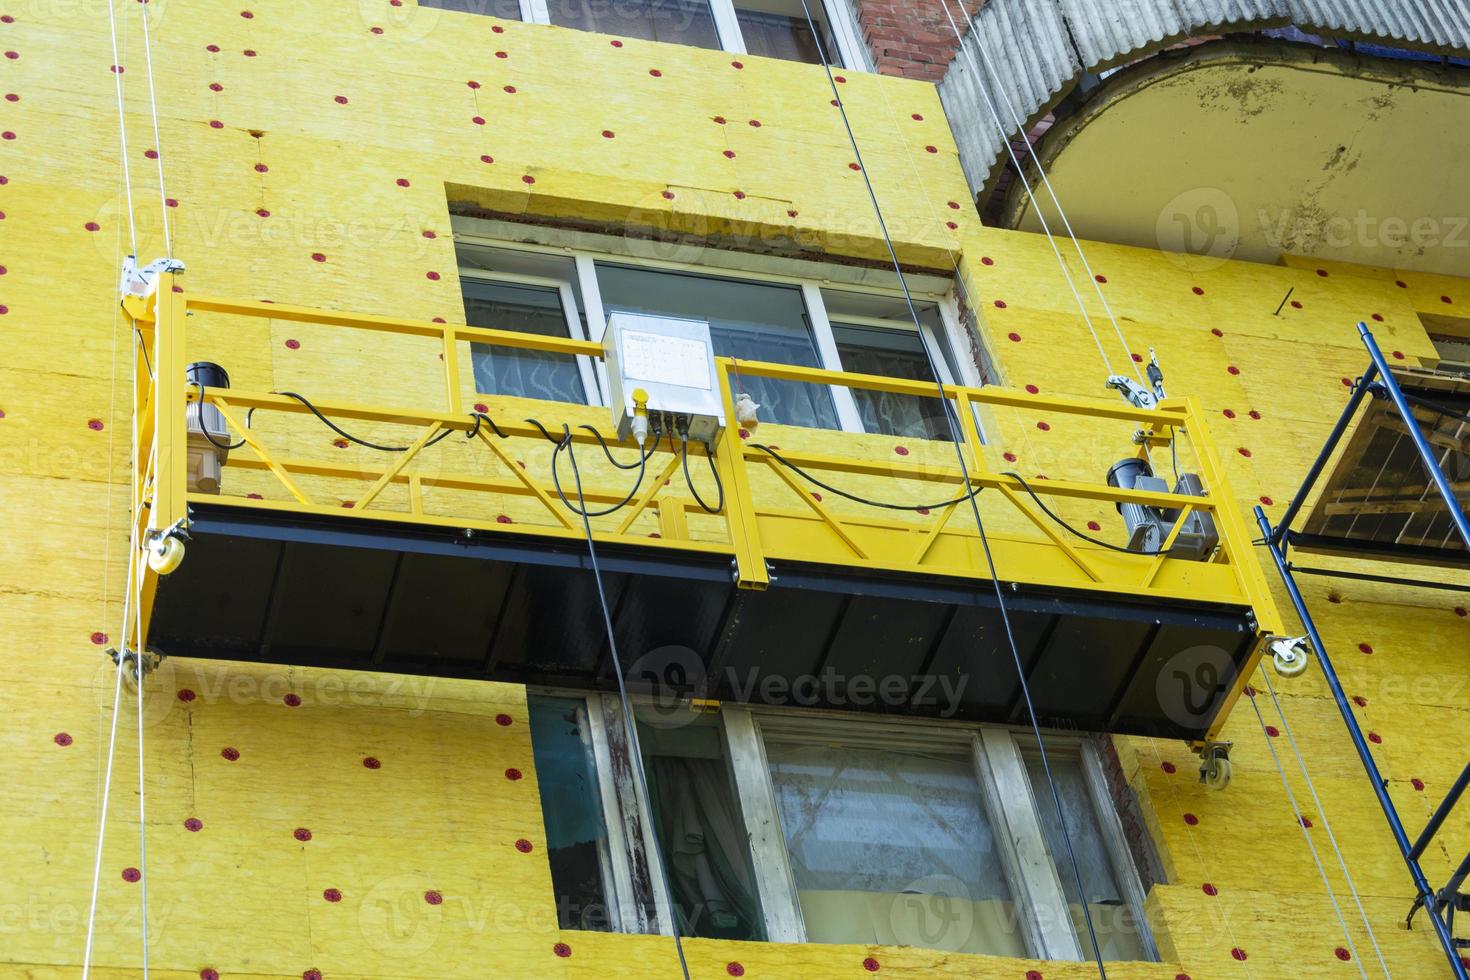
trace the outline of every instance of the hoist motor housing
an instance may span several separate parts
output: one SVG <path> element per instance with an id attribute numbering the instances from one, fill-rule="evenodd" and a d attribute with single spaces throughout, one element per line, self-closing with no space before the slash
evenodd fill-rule
<path id="1" fill-rule="evenodd" d="M 1157 554 L 1179 520 L 1180 510 L 1132 503 L 1119 503 L 1117 507 L 1125 522 L 1129 534 L 1128 549 L 1139 553 Z M 1191 511 L 1169 551 L 1171 557 L 1203 561 L 1209 558 L 1219 544 L 1219 535 L 1212 517 L 1207 512 Z M 1108 485 L 1119 488 L 1162 493 L 1171 493 L 1167 480 L 1154 476 L 1148 461 L 1137 457 L 1130 457 L 1119 461 L 1107 472 Z M 1196 473 L 1180 474 L 1172 492 L 1176 494 L 1202 497 L 1206 496 L 1202 482 Z"/>
<path id="2" fill-rule="evenodd" d="M 603 340 L 613 421 L 620 441 L 629 438 L 635 413 L 634 393 L 640 389 L 648 394 L 647 412 L 656 430 L 688 436 L 691 441 L 711 443 L 726 424 L 708 322 L 698 320 L 617 312 L 611 314 Z"/>
<path id="3" fill-rule="evenodd" d="M 187 442 L 187 479 L 190 492 L 220 493 L 221 471 L 228 458 L 228 450 L 223 448 L 229 441 L 228 429 L 222 413 L 212 405 L 204 404 L 202 399 L 188 404 L 186 414 Z M 230 385 L 228 374 L 220 365 L 210 362 L 196 362 L 186 367 L 186 377 L 191 387 L 197 385 L 202 388 L 228 389 Z"/>

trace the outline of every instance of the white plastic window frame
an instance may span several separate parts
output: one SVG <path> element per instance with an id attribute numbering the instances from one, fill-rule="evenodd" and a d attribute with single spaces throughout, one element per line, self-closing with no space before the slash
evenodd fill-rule
<path id="1" fill-rule="evenodd" d="M 1034 744 L 1032 736 L 1009 728 L 961 723 L 896 720 L 837 713 L 722 705 L 717 717 L 749 841 L 757 893 L 769 942 L 808 943 L 765 751 L 768 739 L 843 743 L 881 748 L 936 748 L 969 754 L 1029 955 L 1044 960 L 1081 961 L 1082 949 L 1076 938 L 1057 866 L 1047 848 L 1037 808 L 1048 803 L 1034 800 L 1023 752 Z M 586 699 L 604 821 L 608 829 L 612 880 L 603 884 L 613 909 L 609 919 L 620 932 L 671 934 L 669 897 L 659 872 L 648 801 L 632 779 L 630 764 L 613 765 L 613 754 L 628 751 L 620 699 L 613 695 L 547 690 L 534 693 Z M 1100 758 L 1091 744 L 1069 735 L 1046 735 L 1047 752 L 1079 752 L 1108 850 L 1143 934 L 1146 953 L 1157 961 L 1157 950 L 1142 915 L 1145 896 L 1116 809 L 1108 795 Z M 656 912 L 653 916 L 634 896 L 635 865 L 644 869 Z"/>
<path id="2" fill-rule="evenodd" d="M 558 291 L 569 339 L 586 340 L 587 336 L 579 314 L 574 291 L 570 280 L 513 273 L 461 268 L 458 273 L 462 281 L 466 280 L 494 284 L 518 285 L 551 289 Z M 575 359 L 588 403 L 594 405 L 605 405 L 603 382 L 604 376 L 600 371 L 601 362 L 579 354 Z M 489 394 L 477 391 L 477 395 Z"/>
<path id="3" fill-rule="evenodd" d="M 867 47 L 862 42 L 862 33 L 851 5 L 843 0 L 806 0 L 810 3 L 820 3 L 828 19 L 842 64 L 831 67 L 845 70 L 869 72 L 873 71 Z M 733 0 L 708 0 L 722 49 L 728 53 L 745 54 L 747 50 L 740 30 Z M 521 17 L 524 22 L 551 25 L 547 0 L 520 0 Z"/>
<path id="4" fill-rule="evenodd" d="M 563 289 L 563 304 L 569 320 L 570 337 L 601 342 L 606 320 L 595 268 L 597 261 L 659 271 L 668 271 L 761 284 L 795 286 L 800 289 L 820 369 L 843 371 L 823 292 L 824 287 L 839 292 L 859 293 L 901 300 L 902 292 L 850 283 L 831 283 L 811 278 L 614 253 L 488 239 L 463 234 L 457 237 L 462 244 L 545 254 L 572 260 L 587 327 L 584 331 L 569 281 L 461 268 L 461 277 L 490 281 L 552 285 Z M 955 338 L 964 333 L 956 317 L 956 306 L 952 290 L 947 295 L 911 291 L 916 302 L 937 306 L 944 326 L 943 335 L 923 324 L 924 339 L 936 356 L 935 368 L 942 383 L 979 387 L 982 382 L 970 359 L 956 356 Z M 865 433 L 861 416 L 851 389 L 835 384 L 829 387 L 841 432 Z M 607 382 L 604 362 L 578 357 L 591 404 L 604 405 Z M 838 322 L 874 324 L 889 329 L 912 329 L 901 322 L 839 315 Z M 954 378 L 950 364 L 957 365 L 962 377 Z"/>

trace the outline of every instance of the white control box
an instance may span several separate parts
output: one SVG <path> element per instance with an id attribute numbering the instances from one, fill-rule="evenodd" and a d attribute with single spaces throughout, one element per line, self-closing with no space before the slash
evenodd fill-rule
<path id="1" fill-rule="evenodd" d="M 651 421 L 662 422 L 663 431 L 678 431 L 687 424 L 689 440 L 710 443 L 724 427 L 723 407 L 708 323 L 699 320 L 618 312 L 611 314 L 603 340 L 614 426 L 620 439 L 629 438 L 634 410 L 633 392 L 641 388 L 649 395 L 648 410 Z"/>

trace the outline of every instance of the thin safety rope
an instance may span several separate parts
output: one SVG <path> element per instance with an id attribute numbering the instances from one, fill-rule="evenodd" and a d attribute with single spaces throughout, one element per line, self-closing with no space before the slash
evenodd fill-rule
<path id="1" fill-rule="evenodd" d="M 164 174 L 164 153 L 160 137 L 157 106 L 151 50 L 151 45 L 147 5 L 150 0 L 140 0 L 139 11 L 142 19 L 146 66 L 154 142 L 155 156 L 158 174 L 161 215 L 165 257 L 172 258 L 171 232 L 168 211 L 168 199 L 166 194 Z"/>
<path id="2" fill-rule="evenodd" d="M 636 779 L 643 798 L 652 805 L 635 719 L 627 693 L 623 671 L 599 564 L 570 431 L 566 430 L 563 443 L 572 466 L 578 502 L 577 510 L 582 519 L 591 568 L 594 577 L 618 688 L 628 744 Z M 655 833 L 652 853 L 669 902 L 668 918 L 684 980 L 690 980 L 690 973 L 680 937 L 680 927 L 670 880 L 661 847 Z M 568 502 L 563 494 L 563 504 Z"/>
<path id="3" fill-rule="evenodd" d="M 116 677 L 106 764 L 93 873 L 81 980 L 85 980 L 89 977 L 95 930 L 96 912 L 107 819 L 107 805 L 110 794 L 116 738 L 117 718 L 120 710 L 123 666 L 119 661 Z"/>
<path id="4" fill-rule="evenodd" d="M 989 114 L 1016 169 L 1017 175 L 1031 200 L 1036 200 L 1031 184 L 1009 139 L 1007 131 L 983 82 L 979 77 L 980 70 L 966 47 L 950 10 L 948 0 L 941 0 L 945 15 L 959 43 L 959 50 L 969 61 L 976 75 L 977 85 Z M 1035 213 L 1058 262 L 1065 280 L 1074 297 L 1110 376 L 1115 372 L 1083 299 L 1052 232 L 1049 222 L 1038 206 Z M 1125 341 L 1124 346 L 1135 374 L 1142 383 L 1143 378 Z"/>
<path id="5" fill-rule="evenodd" d="M 1258 721 L 1261 731 L 1286 792 L 1300 830 L 1306 842 L 1349 947 L 1354 962 L 1363 978 L 1367 980 L 1367 975 L 1332 886 L 1314 843 L 1304 821 L 1304 817 L 1273 743 L 1255 697 L 1248 697 Z"/>
<path id="6" fill-rule="evenodd" d="M 148 871 L 146 833 L 145 772 L 144 743 L 144 699 L 145 661 L 141 606 L 141 595 L 138 594 L 134 608 L 134 620 L 136 635 L 136 645 L 134 651 L 134 660 L 136 671 L 137 705 L 138 795 L 140 896 L 142 955 L 142 978 L 147 980 L 149 973 L 148 927 Z M 137 587 L 141 590 L 141 573 Z"/>
<path id="7" fill-rule="evenodd" d="M 1062 222 L 1120 342 L 1134 364 L 1135 373 L 1143 381 L 1133 357 L 1133 352 L 1086 256 L 1085 251 L 1039 158 L 1033 151 L 1030 156 Z M 984 66 L 987 74 L 995 83 L 996 89 L 1004 103 L 1020 137 L 1030 146 L 1024 124 L 1009 94 L 985 54 L 974 16 L 962 7 L 981 62 Z M 1027 184 L 1027 191 L 1040 215 L 1040 204 Z M 1011 146 L 1007 132 L 1003 131 L 1002 137 L 1007 146 Z M 962 48 L 964 42 L 956 34 Z M 1018 162 L 1017 171 L 1022 170 Z"/>
<path id="8" fill-rule="evenodd" d="M 1101 980 L 1106 980 L 1106 971 L 1087 899 L 1087 890 L 1083 882 L 1061 798 L 1052 774 L 1049 758 L 1010 621 L 1003 592 L 975 494 L 968 494 L 969 501 L 987 563 L 1001 618 L 1017 672 L 1017 676 L 1054 804 L 1067 853 L 1078 888 L 1078 899 L 1083 912 Z M 934 355 L 931 351 L 879 202 L 824 48 L 819 42 L 816 48 L 857 165 L 922 348 L 926 356 L 946 418 L 966 489 L 973 486 L 963 447 L 962 429 L 946 394 Z M 807 0 L 801 0 L 808 27 L 814 37 L 820 37 Z"/>
<path id="9" fill-rule="evenodd" d="M 117 28 L 113 0 L 107 0 L 108 14 L 113 56 L 113 67 L 118 117 L 121 157 L 127 212 L 127 220 L 132 255 L 137 256 L 137 243 L 134 219 L 131 183 L 122 81 L 123 65 L 119 55 Z"/>
<path id="10" fill-rule="evenodd" d="M 1318 795 L 1302 754 L 1294 737 L 1293 731 L 1275 691 L 1268 671 L 1261 663 L 1258 668 L 1282 725 L 1324 827 L 1366 931 L 1385 976 L 1390 977 L 1390 972 L 1353 879 L 1331 826 L 1327 812 Z"/>

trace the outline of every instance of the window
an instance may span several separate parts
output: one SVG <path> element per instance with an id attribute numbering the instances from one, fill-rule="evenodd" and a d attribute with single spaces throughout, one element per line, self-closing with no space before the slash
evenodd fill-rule
<path id="1" fill-rule="evenodd" d="M 1047 753 L 1083 881 L 1080 892 L 1064 847 L 1060 820 L 1030 734 L 961 724 L 910 723 L 830 712 L 795 712 L 724 704 L 716 715 L 677 714 L 664 706 L 638 726 L 650 792 L 639 801 L 626 777 L 615 795 L 607 791 L 629 767 L 596 732 L 614 733 L 622 722 L 615 697 L 533 697 L 532 732 L 559 906 L 633 890 L 620 876 L 651 881 L 660 913 L 631 926 L 627 915 L 607 917 L 625 931 L 670 931 L 672 919 L 684 936 L 813 943 L 906 945 L 978 954 L 1077 961 L 1093 956 L 1078 896 L 1084 892 L 1105 960 L 1150 960 L 1158 958 L 1142 916 L 1144 893 L 1095 751 L 1076 736 L 1047 736 Z M 616 854 L 620 843 L 655 839 L 666 864 L 668 894 L 648 854 Z M 590 750 L 581 732 L 593 731 Z"/>
<path id="2" fill-rule="evenodd" d="M 1405 422 L 1389 400 L 1369 398 L 1341 445 L 1302 529 L 1291 534 L 1292 545 L 1305 550 L 1414 563 L 1464 563 L 1465 550 L 1447 504 L 1431 480 Z M 1396 368 L 1393 375 L 1413 405 L 1413 421 L 1430 446 L 1455 491 L 1458 506 L 1470 509 L 1470 408 L 1470 368 L 1454 362 L 1457 355 L 1470 355 L 1470 344 L 1452 337 L 1435 341 L 1442 359 L 1439 370 Z"/>
<path id="3" fill-rule="evenodd" d="M 708 320 L 715 355 L 816 367 L 820 364 L 800 288 L 644 269 L 598 263 L 597 274 L 605 311 L 656 314 Z M 837 428 L 838 424 L 831 391 L 812 385 L 752 377 L 744 382 L 745 391 L 762 407 L 762 419 L 815 428 Z"/>
<path id="4" fill-rule="evenodd" d="M 613 35 L 817 64 L 825 57 L 831 66 L 851 70 L 869 70 L 868 58 L 854 14 L 844 0 L 807 0 L 811 15 L 810 24 L 801 0 L 418 0 L 422 6 L 558 26 Z"/>
<path id="5" fill-rule="evenodd" d="M 643 748 L 653 826 L 667 864 L 666 872 L 681 935 L 736 940 L 763 940 L 764 926 L 752 872 L 748 842 L 717 725 L 697 722 L 687 728 L 675 729 L 640 725 L 640 744 Z"/>
<path id="6" fill-rule="evenodd" d="M 971 760 L 962 742 L 950 752 L 792 742 L 767 743 L 772 783 L 808 942 L 912 945 L 1005 956 L 1024 956 L 1027 948 L 1015 928 L 1016 912 Z"/>
<path id="7" fill-rule="evenodd" d="M 546 7 L 551 24 L 583 30 L 655 41 L 664 41 L 714 49 L 720 48 L 720 39 L 708 0 L 546 0 Z"/>
<path id="8" fill-rule="evenodd" d="M 588 720 L 588 703 L 580 698 L 535 696 L 528 698 L 533 754 L 546 830 L 546 841 L 560 929 L 610 930 L 608 884 L 611 878 L 610 839 L 599 804 L 600 792 Z"/>
<path id="9" fill-rule="evenodd" d="M 467 324 L 477 326 L 599 341 L 611 313 L 626 312 L 693 318 L 708 322 L 716 355 L 950 384 L 979 384 L 976 371 L 963 372 L 951 352 L 951 340 L 963 331 L 952 316 L 953 294 L 917 293 L 913 312 L 899 292 L 863 285 L 830 285 L 839 268 L 803 261 L 796 275 L 652 260 L 633 262 L 627 255 L 507 244 L 462 236 L 457 248 Z M 950 431 L 941 400 L 755 377 L 737 378 L 741 390 L 759 404 L 761 421 L 923 439 L 949 439 Z M 592 359 L 472 344 L 473 373 L 479 393 L 600 404 L 606 386 L 601 366 Z M 923 283 L 948 288 L 941 279 Z"/>
<path id="10" fill-rule="evenodd" d="M 1140 960 L 1150 958 L 1142 927 L 1137 917 L 1142 904 L 1136 876 L 1126 862 L 1126 850 L 1121 847 L 1108 848 L 1105 821 L 1117 819 L 1098 783 L 1089 776 L 1080 750 L 1050 752 L 1047 760 L 1069 831 L 1064 834 L 1039 752 L 1027 752 L 1024 756 L 1033 796 L 1049 855 L 1057 868 L 1076 939 L 1086 959 L 1095 957 L 1078 896 L 1078 876 L 1086 891 L 1088 911 L 1105 960 Z M 1069 840 L 1078 866 L 1074 874 L 1065 846 Z"/>
<path id="11" fill-rule="evenodd" d="M 522 19 L 522 12 L 520 0 L 418 0 L 419 6 L 482 15 L 488 15 L 504 19 L 515 20 Z"/>

